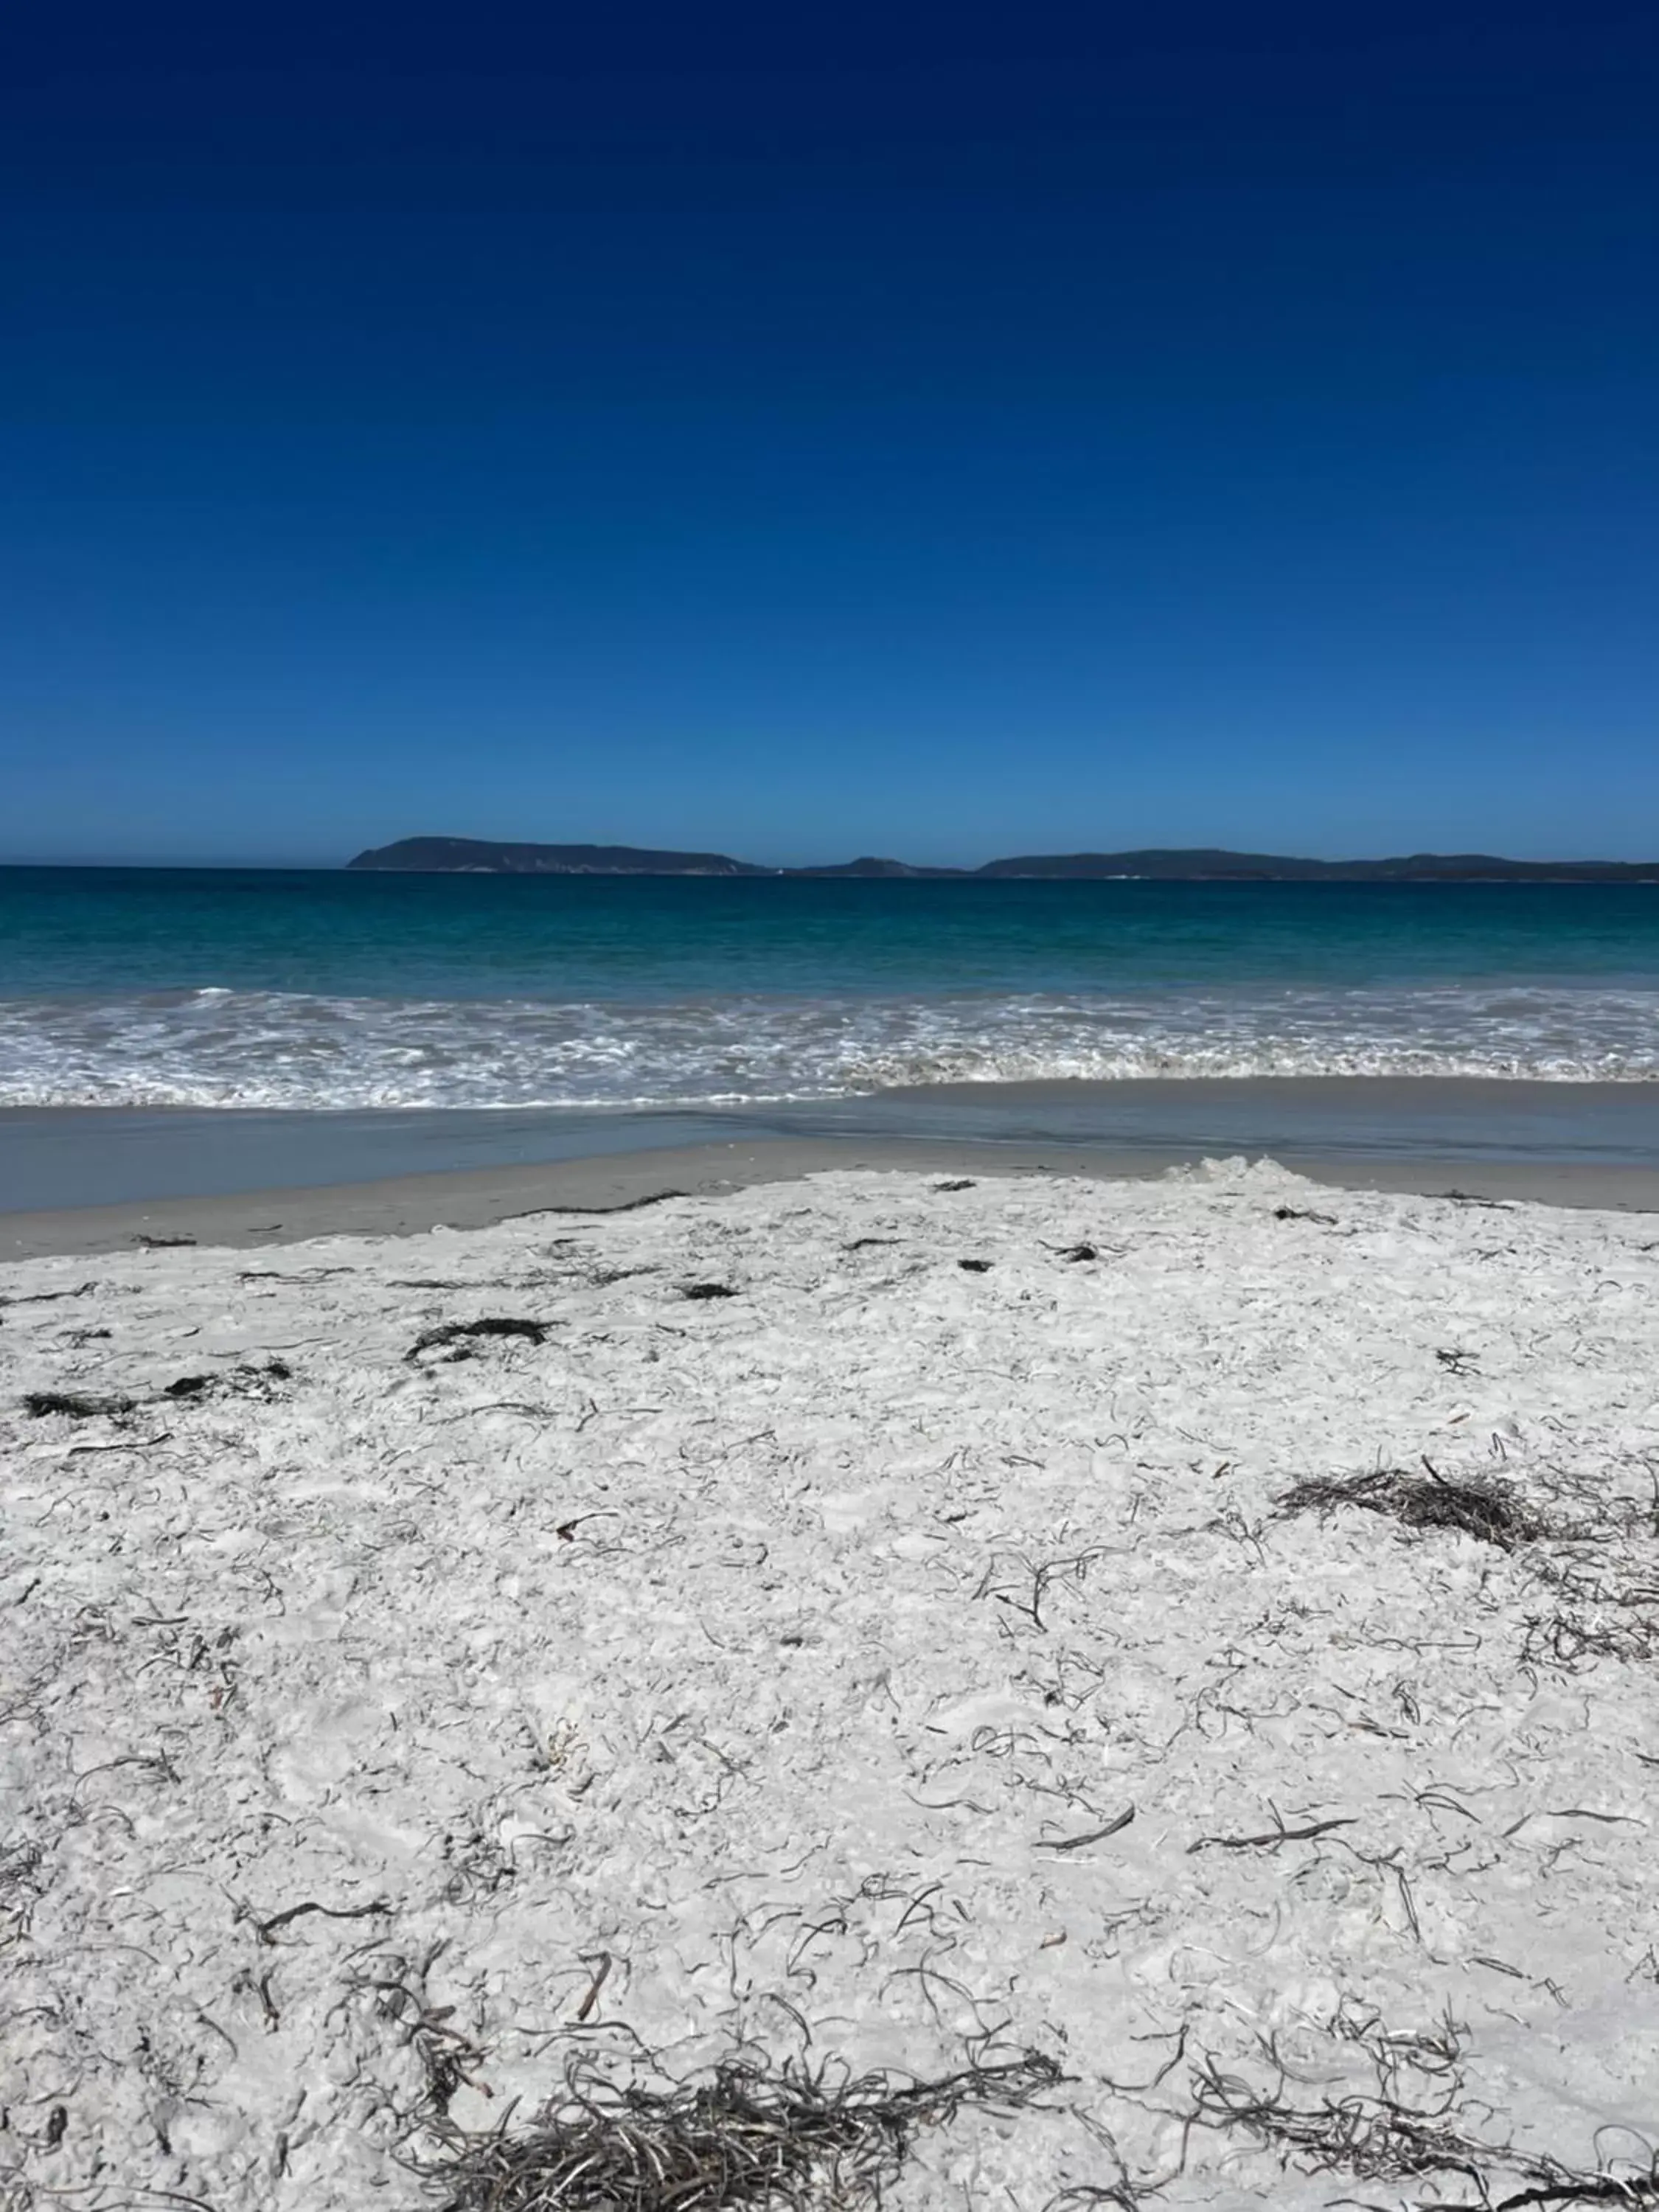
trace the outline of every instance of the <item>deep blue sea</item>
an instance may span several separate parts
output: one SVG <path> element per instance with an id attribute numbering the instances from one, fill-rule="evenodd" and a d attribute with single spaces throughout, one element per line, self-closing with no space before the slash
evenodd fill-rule
<path id="1" fill-rule="evenodd" d="M 257 871 L 0 869 L 0 1104 L 348 1109 L 680 1107 L 833 1099 L 930 1084 L 1068 1079 L 1344 1074 L 1516 1076 L 1562 1082 L 1659 1080 L 1659 888 L 1477 884 L 1455 886 L 529 878 Z"/>

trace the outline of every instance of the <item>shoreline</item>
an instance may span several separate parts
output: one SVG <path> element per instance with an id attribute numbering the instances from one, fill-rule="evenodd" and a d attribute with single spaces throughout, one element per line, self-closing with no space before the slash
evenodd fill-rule
<path id="1" fill-rule="evenodd" d="M 1659 1208 L 1659 1085 L 1435 1078 L 1325 1077 L 957 1083 L 763 1107 L 612 1111 L 388 1109 L 332 1113 L 235 1109 L 76 1108 L 0 1109 L 0 1259 L 119 1249 L 146 1236 L 251 1246 L 337 1234 L 409 1235 L 441 1224 L 475 1229 L 532 1211 L 610 1209 L 670 1189 L 706 1193 L 849 1167 L 994 1176 L 1062 1173 L 1137 1181 L 1208 1158 L 1269 1158 L 1330 1185 L 1644 1211 Z"/>
<path id="2" fill-rule="evenodd" d="M 1189 1148 L 1119 1148 L 955 1139 L 766 1137 L 331 1183 L 0 1213 L 0 1262 L 116 1252 L 172 1243 L 231 1249 L 274 1247 L 336 1237 L 407 1237 L 438 1230 L 477 1231 L 535 1214 L 602 1215 L 624 1212 L 669 1197 L 707 1197 L 833 1172 L 924 1173 L 991 1180 L 1079 1178 L 1108 1182 L 1145 1182 L 1203 1164 L 1204 1153 Z M 1289 1146 L 1261 1146 L 1236 1156 L 1272 1163 L 1332 1189 L 1461 1197 L 1473 1203 L 1659 1212 L 1659 1168 L 1598 1162 L 1306 1154 Z"/>

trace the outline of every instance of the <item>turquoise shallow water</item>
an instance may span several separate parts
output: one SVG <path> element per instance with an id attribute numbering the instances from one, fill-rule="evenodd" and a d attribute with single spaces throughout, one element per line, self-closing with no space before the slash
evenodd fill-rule
<path id="1" fill-rule="evenodd" d="M 836 1100 L 927 1085 L 1135 1077 L 1355 1074 L 1515 1076 L 1559 1081 L 1659 1079 L 1659 890 L 1587 885 L 1262 885 L 430 877 L 312 872 L 0 870 L 0 1105 L 225 1106 L 340 1109 L 611 1109 Z"/>

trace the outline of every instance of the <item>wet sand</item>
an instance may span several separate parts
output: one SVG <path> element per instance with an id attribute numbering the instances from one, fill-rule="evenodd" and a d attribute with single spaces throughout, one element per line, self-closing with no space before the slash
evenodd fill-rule
<path id="1" fill-rule="evenodd" d="M 1492 1196 L 1620 1208 L 1659 1206 L 1659 1085 L 1328 1079 L 938 1085 L 851 1098 L 699 1110 L 313 1113 L 76 1109 L 0 1112 L 0 1256 L 116 1249 L 144 1234 L 246 1244 L 334 1233 L 409 1234 L 434 1225 L 481 1226 L 528 1211 L 625 1205 L 664 1189 L 712 1191 L 843 1167 L 893 1167 L 928 1171 L 1146 1177 L 1203 1158 L 1270 1158 L 1337 1185 L 1434 1193 L 1455 1188 Z"/>
<path id="2" fill-rule="evenodd" d="M 850 1138 L 776 1138 L 664 1148 L 557 1161 L 387 1177 L 351 1183 L 0 1213 L 0 1261 L 114 1251 L 172 1241 L 247 1248 L 337 1236 L 414 1236 L 440 1226 L 471 1230 L 539 1212 L 607 1213 L 670 1195 L 704 1195 L 837 1170 L 875 1170 L 989 1178 L 1067 1176 L 1143 1181 L 1200 1161 L 1199 1151 L 1097 1148 L 964 1139 Z M 1263 1147 L 1257 1152 L 1333 1188 L 1463 1195 L 1471 1200 L 1659 1212 L 1659 1169 L 1620 1164 L 1433 1158 L 1322 1157 Z"/>

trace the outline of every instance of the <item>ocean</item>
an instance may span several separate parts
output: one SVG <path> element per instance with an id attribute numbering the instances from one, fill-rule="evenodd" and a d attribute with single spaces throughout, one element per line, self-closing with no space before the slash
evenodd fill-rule
<path id="1" fill-rule="evenodd" d="M 411 876 L 318 872 L 12 868 L 0 872 L 0 1106 L 553 1112 L 762 1107 L 946 1085 L 1164 1079 L 1354 1076 L 1503 1078 L 1561 1084 L 1659 1080 L 1659 889 L 1585 885 L 1260 884 Z"/>

